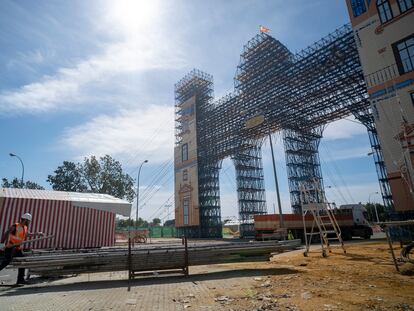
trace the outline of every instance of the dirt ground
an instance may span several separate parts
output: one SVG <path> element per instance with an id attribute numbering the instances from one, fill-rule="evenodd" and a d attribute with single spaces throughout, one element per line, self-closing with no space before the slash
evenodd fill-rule
<path id="1" fill-rule="evenodd" d="M 204 310 L 225 310 L 229 311 L 256 310 L 316 310 L 320 311 L 337 310 L 414 310 L 414 276 L 403 275 L 396 273 L 386 241 L 381 240 L 373 242 L 357 241 L 347 244 L 347 253 L 343 254 L 340 248 L 334 246 L 334 253 L 327 258 L 322 257 L 316 245 L 314 252 L 305 258 L 302 250 L 275 255 L 270 262 L 237 263 L 190 267 L 190 276 L 176 275 L 165 276 L 157 273 L 132 281 L 128 292 L 127 272 L 96 273 L 79 275 L 62 279 L 34 280 L 33 284 L 22 287 L 0 287 L 0 310 L 32 311 L 37 310 L 86 310 L 91 311 L 122 310 L 155 310 L 159 311 Z M 414 273 L 414 265 L 408 263 L 403 269 L 408 272 Z M 399 254 L 399 247 L 395 243 L 395 249 Z"/>
<path id="2" fill-rule="evenodd" d="M 345 255 L 340 248 L 335 247 L 328 258 L 323 258 L 316 249 L 308 257 L 304 257 L 302 252 L 288 253 L 273 257 L 272 262 L 264 263 L 259 265 L 255 264 L 255 268 L 266 268 L 275 267 L 274 274 L 254 278 L 256 283 L 246 291 L 240 291 L 236 288 L 225 295 L 219 292 L 216 293 L 216 301 L 228 306 L 228 310 L 368 310 L 414 310 L 414 276 L 404 275 L 397 273 L 392 263 L 388 245 L 384 242 L 376 242 L 372 243 L 354 244 L 347 245 L 347 251 Z M 401 269 L 407 274 L 414 275 L 414 264 L 405 264 Z M 395 244 L 395 250 L 399 253 L 400 249 Z"/>

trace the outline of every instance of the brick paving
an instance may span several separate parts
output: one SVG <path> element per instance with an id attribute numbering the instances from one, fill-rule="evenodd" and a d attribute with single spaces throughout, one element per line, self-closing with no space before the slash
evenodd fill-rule
<path id="1" fill-rule="evenodd" d="M 80 275 L 73 277 L 29 285 L 22 287 L 0 287 L 0 310 L 32 311 L 37 310 L 150 310 L 158 311 L 173 310 L 220 310 L 226 308 L 213 298 L 226 294 L 226 292 L 236 288 L 241 290 L 249 288 L 254 281 L 254 277 L 266 274 L 265 270 L 254 269 L 255 263 L 241 263 L 239 264 L 228 264 L 194 267 L 190 268 L 190 277 L 186 278 L 182 275 L 149 277 L 137 279 L 132 281 L 131 291 L 127 291 L 128 284 L 126 272 L 118 272 Z"/>

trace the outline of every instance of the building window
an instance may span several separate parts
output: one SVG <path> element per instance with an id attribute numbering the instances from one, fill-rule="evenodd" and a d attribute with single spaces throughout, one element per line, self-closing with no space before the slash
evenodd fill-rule
<path id="1" fill-rule="evenodd" d="M 357 17 L 361 15 L 366 12 L 366 9 L 365 0 L 351 0 L 351 5 L 354 17 Z"/>
<path id="2" fill-rule="evenodd" d="M 400 41 L 395 43 L 392 45 L 398 68 L 400 75 L 414 70 L 414 35 L 412 35 Z"/>
<path id="3" fill-rule="evenodd" d="M 377 8 L 381 23 L 384 23 L 392 19 L 393 17 L 393 16 L 390 5 L 388 1 L 389 0 L 377 0 Z"/>
<path id="4" fill-rule="evenodd" d="M 414 6 L 414 0 L 398 0 L 398 2 L 399 8 L 401 13 L 403 13 L 408 10 Z"/>
<path id="5" fill-rule="evenodd" d="M 380 120 L 380 118 L 377 106 L 374 104 L 372 107 L 372 113 L 374 117 L 376 120 Z"/>
<path id="6" fill-rule="evenodd" d="M 184 169 L 186 170 L 183 170 L 183 181 L 187 181 L 188 179 L 188 170 Z"/>
<path id="7" fill-rule="evenodd" d="M 183 199 L 183 211 L 184 225 L 188 225 L 189 223 L 189 200 L 190 199 L 187 198 Z"/>
<path id="8" fill-rule="evenodd" d="M 186 143 L 187 144 L 183 144 L 182 147 L 182 161 L 187 161 L 188 159 L 188 144 Z"/>
<path id="9" fill-rule="evenodd" d="M 188 120 L 184 120 L 182 123 L 182 132 L 184 133 L 189 132 L 190 128 L 189 127 L 189 122 Z"/>

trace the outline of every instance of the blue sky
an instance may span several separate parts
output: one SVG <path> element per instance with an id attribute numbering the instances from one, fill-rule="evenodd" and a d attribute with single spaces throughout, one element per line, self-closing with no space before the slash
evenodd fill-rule
<path id="1" fill-rule="evenodd" d="M 0 143 L 0 177 L 12 178 L 21 174 L 20 163 L 7 155 L 12 152 L 21 156 L 25 164 L 25 179 L 29 179 L 49 188 L 45 178 L 65 160 L 80 161 L 84 156 L 109 154 L 123 163 L 127 172 L 135 176 L 139 164 L 145 159 L 149 160 L 142 172 L 140 189 L 144 196 L 140 213 L 145 218 L 171 218 L 173 208 L 162 205 L 172 202 L 173 172 L 168 163 L 172 160 L 174 139 L 174 83 L 195 67 L 214 75 L 216 98 L 233 90 L 233 79 L 243 45 L 258 32 L 259 25 L 264 25 L 271 29 L 271 34 L 294 52 L 306 47 L 349 21 L 344 0 L 244 1 L 128 1 L 14 1 L 2 0 L 0 5 L 0 129 L 2 136 Z M 327 191 L 328 198 L 338 204 L 368 201 L 369 194 L 379 191 L 374 164 L 367 154 L 370 150 L 367 134 L 363 126 L 347 119 L 328 125 L 321 146 L 320 153 L 325 184 L 331 186 Z M 222 216 L 237 216 L 234 170 L 230 160 L 224 160 L 221 177 Z M 279 133 L 275 134 L 277 163 L 284 210 L 289 211 L 289 198 L 283 149 Z M 272 211 L 275 195 L 269 147 L 267 142 L 263 150 L 268 206 Z M 146 187 L 163 164 L 166 164 L 165 175 L 157 183 L 157 193 L 145 195 Z M 371 201 L 380 201 L 379 194 L 371 194 Z"/>

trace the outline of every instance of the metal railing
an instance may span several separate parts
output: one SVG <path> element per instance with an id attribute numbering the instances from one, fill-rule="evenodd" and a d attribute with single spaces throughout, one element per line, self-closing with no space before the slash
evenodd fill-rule
<path id="1" fill-rule="evenodd" d="M 391 65 L 383 68 L 370 74 L 366 75 L 365 76 L 365 80 L 367 84 L 367 87 L 370 88 L 379 85 L 395 78 L 399 76 L 397 65 L 395 63 Z"/>

